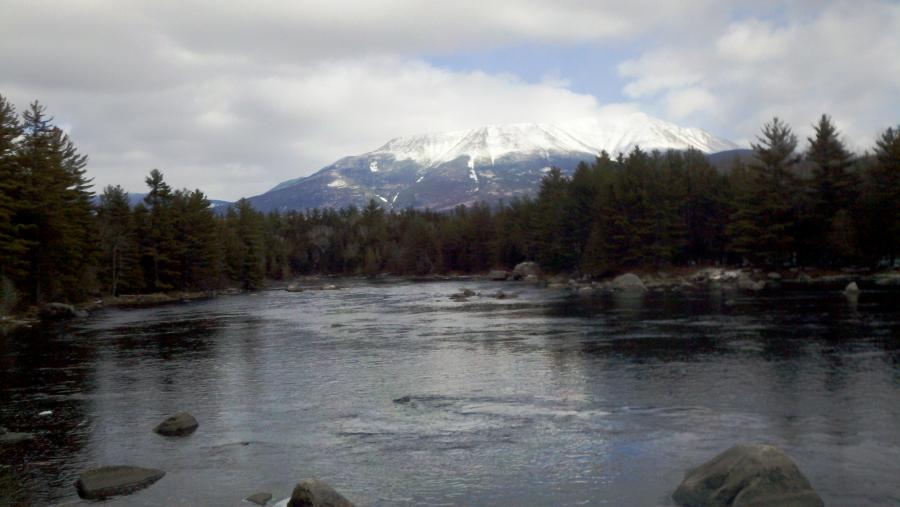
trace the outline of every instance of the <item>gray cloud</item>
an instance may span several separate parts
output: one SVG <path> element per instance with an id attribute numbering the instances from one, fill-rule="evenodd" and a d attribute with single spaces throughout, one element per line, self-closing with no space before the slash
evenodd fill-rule
<path id="1" fill-rule="evenodd" d="M 99 186 L 115 182 L 140 192 L 146 171 L 158 166 L 174 186 L 201 187 L 214 197 L 231 198 L 258 193 L 283 180 L 310 173 L 342 155 L 368 151 L 393 136 L 516 121 L 554 121 L 604 113 L 594 96 L 569 91 L 565 78 L 530 84 L 515 76 L 440 69 L 424 60 L 430 55 L 524 43 L 622 45 L 636 48 L 640 55 L 620 66 L 630 103 L 616 107 L 641 108 L 663 117 L 745 139 L 755 133 L 762 119 L 776 111 L 791 121 L 811 122 L 821 109 L 833 113 L 848 135 L 867 139 L 896 111 L 897 81 L 897 38 L 883 35 L 897 32 L 897 4 L 872 3 L 861 9 L 833 3 L 815 17 L 783 8 L 777 3 L 751 2 L 755 13 L 774 13 L 789 20 L 781 24 L 750 18 L 735 18 L 734 11 L 713 0 L 607 2 L 518 0 L 430 2 L 416 0 L 311 2 L 131 1 L 54 2 L 39 0 L 4 0 L 0 25 L 0 91 L 21 107 L 38 97 L 90 157 L 90 171 Z"/>
<path id="2" fill-rule="evenodd" d="M 837 2 L 784 21 L 746 18 L 719 27 L 713 39 L 703 42 L 674 43 L 663 49 L 652 49 L 618 67 L 620 74 L 630 80 L 624 90 L 629 97 L 675 121 L 698 122 L 716 131 L 730 133 L 739 140 L 753 139 L 763 122 L 777 115 L 789 122 L 803 135 L 811 134 L 810 125 L 824 112 L 832 115 L 852 146 L 859 150 L 870 147 L 881 130 L 900 121 L 900 36 L 900 4 L 893 2 Z"/>

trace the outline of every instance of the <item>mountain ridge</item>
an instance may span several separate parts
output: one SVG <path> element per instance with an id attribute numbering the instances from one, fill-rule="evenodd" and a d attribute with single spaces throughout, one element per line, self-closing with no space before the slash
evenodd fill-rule
<path id="1" fill-rule="evenodd" d="M 494 202 L 528 194 L 536 190 L 542 176 L 554 165 L 569 173 L 582 160 L 591 160 L 604 150 L 612 156 L 630 151 L 639 145 L 644 150 L 667 149 L 685 150 L 691 148 L 710 153 L 736 149 L 737 145 L 700 129 L 682 127 L 638 112 L 616 117 L 588 118 L 558 124 L 536 123 L 520 123 L 482 126 L 470 129 L 395 137 L 373 151 L 341 158 L 311 175 L 282 182 L 267 192 L 250 198 L 251 205 L 264 211 L 329 207 L 362 206 L 374 198 L 388 208 L 428 208 L 439 210 L 479 201 Z"/>

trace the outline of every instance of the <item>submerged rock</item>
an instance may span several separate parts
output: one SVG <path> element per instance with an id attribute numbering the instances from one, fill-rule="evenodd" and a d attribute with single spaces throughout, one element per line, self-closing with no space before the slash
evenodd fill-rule
<path id="1" fill-rule="evenodd" d="M 348 500 L 326 483 L 315 479 L 304 479 L 297 484 L 293 491 L 290 499 L 287 505 L 289 507 L 354 507 L 354 504 Z"/>
<path id="2" fill-rule="evenodd" d="M 270 493 L 264 492 L 259 492 L 245 498 L 244 500 L 261 506 L 264 506 L 271 500 L 272 496 Z"/>
<path id="3" fill-rule="evenodd" d="M 796 465 L 786 453 L 774 446 L 757 444 L 734 446 L 698 467 L 688 471 L 683 481 L 672 497 L 678 505 L 686 507 L 760 507 L 771 506 L 794 507 L 820 507 L 825 504 Z"/>
<path id="4" fill-rule="evenodd" d="M 450 296 L 450 299 L 460 302 L 464 302 L 468 301 L 468 298 L 476 295 L 475 291 L 471 289 L 467 288 L 463 288 L 459 293 L 454 294 Z"/>
<path id="5" fill-rule="evenodd" d="M 609 288 L 617 290 L 640 291 L 642 292 L 648 290 L 640 277 L 632 273 L 627 273 L 616 277 L 609 283 Z"/>
<path id="6" fill-rule="evenodd" d="M 186 412 L 180 412 L 162 421 L 154 430 L 157 433 L 166 436 L 184 436 L 192 433 L 198 428 L 198 422 L 192 415 Z"/>
<path id="7" fill-rule="evenodd" d="M 411 402 L 411 397 L 408 395 L 397 398 L 393 400 L 394 403 L 403 404 L 407 404 Z"/>
<path id="8" fill-rule="evenodd" d="M 86 471 L 81 473 L 75 484 L 79 497 L 89 499 L 101 499 L 117 495 L 126 495 L 148 487 L 163 477 L 166 473 L 160 470 L 150 469 L 131 466 L 107 466 Z"/>

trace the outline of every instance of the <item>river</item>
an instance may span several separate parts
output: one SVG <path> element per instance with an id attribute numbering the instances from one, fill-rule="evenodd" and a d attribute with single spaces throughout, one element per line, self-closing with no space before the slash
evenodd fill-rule
<path id="1" fill-rule="evenodd" d="M 248 494 L 268 490 L 280 501 L 302 477 L 322 478 L 359 505 L 664 506 L 686 471 L 736 443 L 766 442 L 780 446 L 793 457 L 829 506 L 900 504 L 900 295 L 871 291 L 849 299 L 839 292 L 775 291 L 752 295 L 714 290 L 580 297 L 521 284 L 475 281 L 431 282 L 342 280 L 340 290 L 297 293 L 270 291 L 147 309 L 107 309 L 67 328 L 43 329 L 0 340 L 0 425 L 38 435 L 33 444 L 0 451 L 0 501 L 14 505 L 81 504 L 72 485 L 80 470 L 99 465 L 128 464 L 164 469 L 168 475 L 146 490 L 105 502 L 109 505 L 239 505 Z M 159 421 L 180 409 L 194 413 L 201 427 L 190 437 L 166 438 L 151 432 Z M 518 296 L 507 300 L 476 296 L 462 303 L 448 298 L 463 287 L 490 294 L 500 288 Z"/>

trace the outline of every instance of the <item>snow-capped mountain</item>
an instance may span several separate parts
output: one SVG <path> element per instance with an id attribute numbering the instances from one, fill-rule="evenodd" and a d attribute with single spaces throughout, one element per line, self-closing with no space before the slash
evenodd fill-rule
<path id="1" fill-rule="evenodd" d="M 361 155 L 345 157 L 310 176 L 283 182 L 268 192 L 250 199 L 254 207 L 264 211 L 364 205 L 373 198 L 387 208 L 415 207 L 441 210 L 479 201 L 495 202 L 529 194 L 536 190 L 543 175 L 554 165 L 569 173 L 582 160 L 590 161 L 604 150 L 612 156 L 628 152 L 638 145 L 645 150 L 685 150 L 692 147 L 709 154 L 736 148 L 735 144 L 695 128 L 685 128 L 639 113 L 608 119 L 587 119 L 561 124 L 527 123 L 489 126 L 466 130 L 395 138 L 376 150 Z"/>

